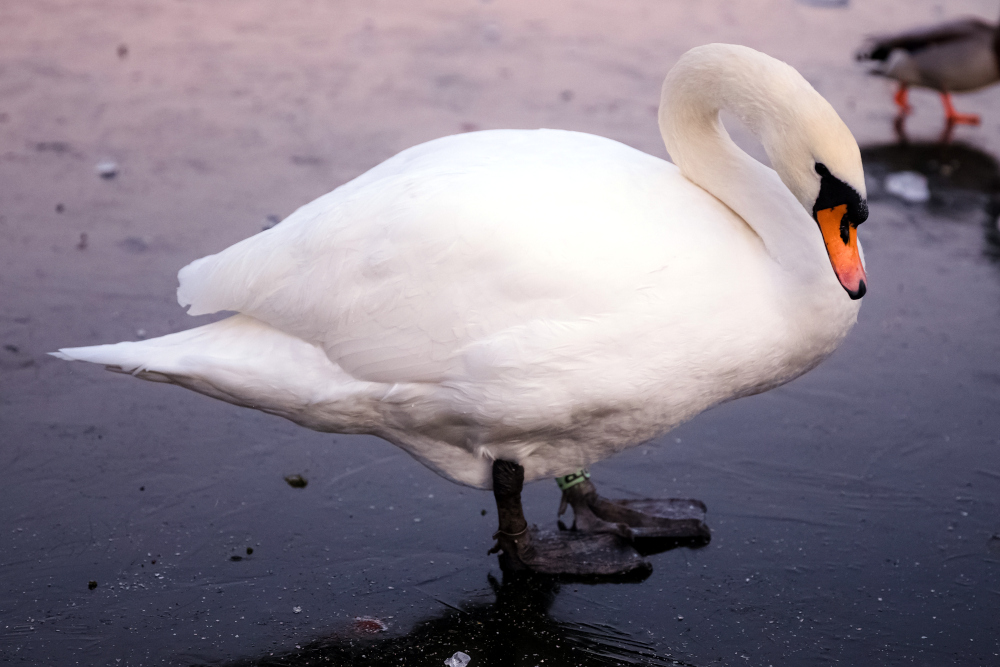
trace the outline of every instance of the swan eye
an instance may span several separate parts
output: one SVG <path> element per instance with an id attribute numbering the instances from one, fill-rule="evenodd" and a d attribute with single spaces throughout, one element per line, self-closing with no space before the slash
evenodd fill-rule
<path id="1" fill-rule="evenodd" d="M 867 203 L 855 189 L 840 179 L 833 175 L 823 163 L 815 163 L 815 170 L 821 177 L 820 191 L 814 204 L 813 211 L 814 220 L 819 211 L 836 208 L 837 206 L 846 205 L 846 215 L 843 219 L 844 228 L 842 232 L 846 243 L 848 231 L 848 226 L 856 227 L 865 221 L 868 217 L 868 208 Z"/>

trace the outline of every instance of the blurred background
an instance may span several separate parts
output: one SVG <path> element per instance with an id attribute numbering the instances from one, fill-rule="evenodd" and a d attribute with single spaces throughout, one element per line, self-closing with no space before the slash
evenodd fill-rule
<path id="1" fill-rule="evenodd" d="M 1000 665 L 1000 272 L 997 228 L 1000 85 L 955 97 L 956 108 L 981 115 L 982 124 L 945 130 L 937 93 L 914 89 L 904 136 L 895 125 L 894 82 L 868 75 L 853 55 L 866 37 L 973 15 L 996 24 L 997 0 L 701 0 L 366 0 L 156 0 L 7 0 L 0 5 L 0 659 L 13 665 L 276 664 L 439 665 L 458 650 L 478 665 L 605 664 L 772 665 L 781 664 Z M 835 107 L 863 147 L 872 215 L 860 230 L 871 280 L 858 325 L 838 352 L 816 370 L 779 390 L 719 407 L 662 438 L 591 468 L 607 494 L 694 497 L 706 501 L 714 540 L 703 549 L 678 549 L 651 556 L 654 572 L 645 581 L 615 584 L 542 581 L 506 585 L 488 546 L 497 522 L 491 494 L 450 484 L 376 437 L 324 435 L 173 387 L 137 381 L 45 356 L 56 348 L 159 336 L 210 320 L 187 317 L 175 299 L 177 269 L 274 224 L 297 208 L 409 146 L 448 134 L 494 128 L 561 128 L 595 133 L 666 158 L 655 120 L 661 80 L 683 51 L 711 41 L 746 44 L 794 65 Z M 524 490 L 529 519 L 554 524 L 559 491 L 542 481 Z M 733 137 L 759 159 L 763 150 L 732 122 Z"/>

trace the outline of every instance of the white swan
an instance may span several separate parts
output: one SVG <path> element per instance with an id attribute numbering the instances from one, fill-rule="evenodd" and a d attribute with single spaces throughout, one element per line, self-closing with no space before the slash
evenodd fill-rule
<path id="1" fill-rule="evenodd" d="M 279 225 L 181 269 L 178 299 L 194 315 L 228 310 L 240 313 L 220 322 L 151 340 L 60 350 L 60 358 L 98 363 L 149 380 L 171 382 L 232 403 L 279 415 L 314 430 L 380 435 L 450 480 L 481 488 L 493 487 L 496 461 L 512 462 L 526 480 L 564 475 L 664 432 L 715 404 L 774 388 L 811 369 L 834 350 L 854 324 L 866 283 L 855 227 L 867 217 L 865 184 L 858 145 L 835 111 L 792 67 L 746 47 L 715 44 L 692 49 L 665 78 L 658 122 L 674 165 L 603 137 L 567 131 L 489 131 L 446 137 L 410 148 L 292 214 Z M 732 142 L 719 120 L 720 108 L 734 112 L 763 143 L 775 171 L 750 158 Z M 501 545 L 507 553 L 524 548 L 520 518 L 501 509 Z"/>

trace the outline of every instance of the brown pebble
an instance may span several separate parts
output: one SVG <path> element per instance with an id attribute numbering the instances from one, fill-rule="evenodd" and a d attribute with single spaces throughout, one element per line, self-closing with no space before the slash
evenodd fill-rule
<path id="1" fill-rule="evenodd" d="M 285 476 L 284 480 L 293 488 L 301 489 L 306 487 L 308 482 L 302 475 L 298 474 Z"/>

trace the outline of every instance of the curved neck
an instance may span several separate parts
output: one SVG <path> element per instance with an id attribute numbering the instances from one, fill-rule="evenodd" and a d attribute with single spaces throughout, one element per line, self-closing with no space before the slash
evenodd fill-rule
<path id="1" fill-rule="evenodd" d="M 731 54 L 721 49 L 690 51 L 671 71 L 664 83 L 659 114 L 660 128 L 669 154 L 684 175 L 727 205 L 757 233 L 772 258 L 785 269 L 804 277 L 830 271 L 822 238 L 809 212 L 815 193 L 811 193 L 809 177 L 789 168 L 796 150 L 803 150 L 804 138 L 797 129 L 803 124 L 802 92 L 803 83 L 814 96 L 820 97 L 792 68 L 744 47 L 729 47 L 739 52 Z M 762 143 L 777 172 L 753 159 L 733 142 L 718 116 L 723 108 L 735 114 Z"/>

